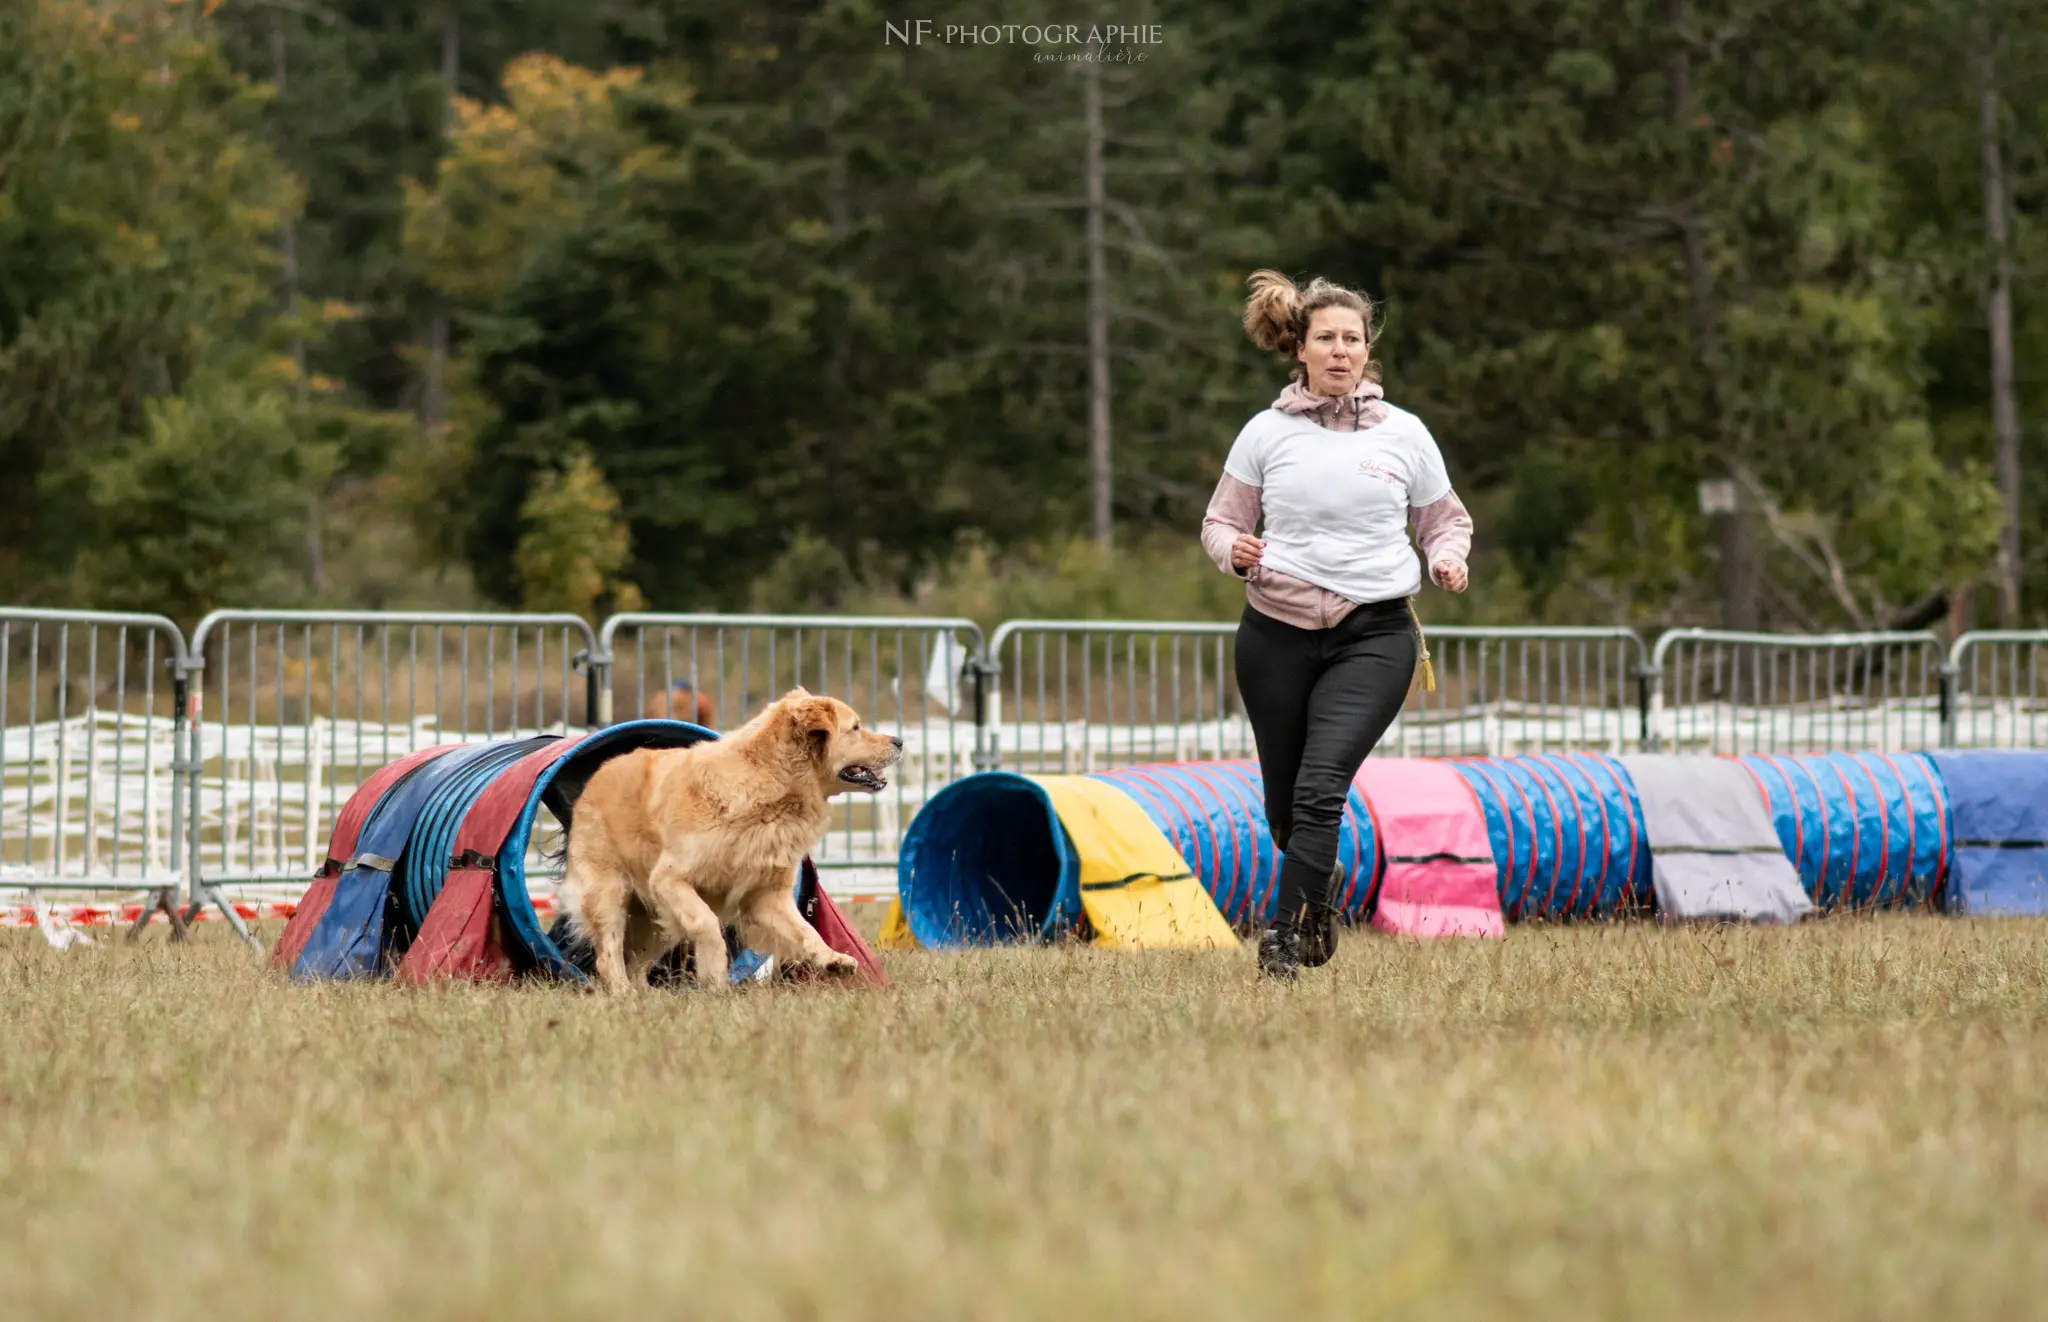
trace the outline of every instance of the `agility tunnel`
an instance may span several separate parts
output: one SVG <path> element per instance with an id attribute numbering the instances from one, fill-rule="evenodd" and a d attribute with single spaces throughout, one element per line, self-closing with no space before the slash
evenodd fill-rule
<path id="1" fill-rule="evenodd" d="M 2048 912 L 2048 754 L 1811 754 L 1730 758 L 1576 754 L 1456 759 L 1368 759 L 1352 788 L 1340 837 L 1340 907 L 1347 918 L 1399 933 L 1495 935 L 1503 922 L 1607 920 L 1632 916 L 1790 922 L 1810 912 L 1934 905 L 1970 912 Z M 1118 945 L 1089 919 L 1084 877 L 1137 870 L 1060 809 L 1061 786 L 1090 783 L 1121 794 L 1145 818 L 1166 850 L 1202 884 L 1223 920 L 1245 933 L 1269 920 L 1280 857 L 1267 828 L 1257 763 L 1244 760 L 1138 766 L 1074 777 L 980 773 L 935 793 L 911 824 L 899 858 L 899 898 L 884 928 L 884 945 L 940 947 L 1079 936 Z M 1944 778 L 1951 760 L 1971 789 L 1958 798 Z M 2025 802 L 2002 817 L 1986 805 Z"/>
<path id="2" fill-rule="evenodd" d="M 898 901 L 884 927 L 884 944 L 940 947 L 1079 938 L 1117 946 L 1235 945 L 1233 926 L 1264 920 L 1272 907 L 1280 860 L 1266 821 L 1257 764 L 1242 760 L 1150 765 L 1079 775 L 1028 775 L 990 771 L 961 779 L 936 792 L 912 821 L 898 855 Z M 1353 789 L 1340 832 L 1340 902 L 1349 914 L 1362 914 L 1379 871 L 1372 821 L 1363 797 Z"/>
<path id="3" fill-rule="evenodd" d="M 590 977 L 560 925 L 545 927 L 530 895 L 526 868 L 533 829 L 544 807 L 567 829 L 572 826 L 575 801 L 598 767 L 611 757 L 646 748 L 684 748 L 718 735 L 682 720 L 629 721 L 584 736 L 551 736 L 423 749 L 377 771 L 356 790 L 336 819 L 324 863 L 272 954 L 272 965 L 302 980 L 385 978 L 416 984 L 442 979 L 487 980 L 526 976 L 584 984 Z M 833 949 L 856 959 L 864 982 L 886 983 L 880 964 L 819 884 L 815 868 L 807 857 L 792 880 L 800 910 Z M 735 961 L 735 973 L 760 965 L 755 957 Z"/>

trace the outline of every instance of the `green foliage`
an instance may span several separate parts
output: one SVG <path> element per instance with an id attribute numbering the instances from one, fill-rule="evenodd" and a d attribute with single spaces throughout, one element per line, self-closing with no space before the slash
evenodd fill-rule
<path id="1" fill-rule="evenodd" d="M 1571 463 L 1557 447 L 1529 448 L 1515 461 L 1507 487 L 1509 500 L 1497 525 L 1499 543 L 1539 594 L 1546 594 L 1560 583 L 1573 542 L 1592 510 L 1593 498 L 1582 466 Z"/>
<path id="2" fill-rule="evenodd" d="M 250 131 L 261 97 L 226 69 L 193 7 L 35 0 L 0 14 L 0 237 L 0 467 L 0 588 L 13 600 L 46 594 L 82 552 L 109 531 L 86 518 L 99 464 L 126 464 L 133 446 L 155 444 L 166 415 L 151 405 L 179 393 L 224 350 L 232 350 L 268 295 L 270 235 L 296 202 L 291 181 Z"/>
<path id="3" fill-rule="evenodd" d="M 140 434 L 121 440 L 93 466 L 88 480 L 89 542 L 76 561 L 77 597 L 100 607 L 154 611 L 189 620 L 220 603 L 289 600 L 297 593 L 297 568 L 303 556 L 306 510 L 332 469 L 336 447 L 307 439 L 285 392 L 206 374 L 190 382 L 182 394 L 147 401 Z"/>
<path id="4" fill-rule="evenodd" d="M 531 611 L 571 612 L 596 622 L 602 605 L 608 610 L 633 610 L 641 605 L 636 588 L 618 578 L 630 551 L 630 535 L 620 516 L 620 500 L 584 447 L 575 446 L 561 469 L 540 469 L 520 510 L 521 530 L 514 557 L 524 608 Z"/>

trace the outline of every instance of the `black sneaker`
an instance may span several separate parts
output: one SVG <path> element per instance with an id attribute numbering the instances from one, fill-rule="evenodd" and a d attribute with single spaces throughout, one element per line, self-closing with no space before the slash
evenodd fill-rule
<path id="1" fill-rule="evenodd" d="M 1302 961 L 1302 935 L 1292 927 L 1275 926 L 1267 929 L 1262 935 L 1258 946 L 1258 969 L 1262 975 L 1291 982 L 1297 978 Z"/>
<path id="2" fill-rule="evenodd" d="M 1299 938 L 1301 966 L 1310 968 L 1319 967 L 1329 962 L 1338 946 L 1338 925 L 1336 912 L 1330 909 L 1312 908 L 1304 918 Z"/>

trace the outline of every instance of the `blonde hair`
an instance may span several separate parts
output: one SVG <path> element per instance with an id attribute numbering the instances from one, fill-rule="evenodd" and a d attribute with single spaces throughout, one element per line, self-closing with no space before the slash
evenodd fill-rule
<path id="1" fill-rule="evenodd" d="M 1368 350 L 1378 341 L 1374 305 L 1365 295 L 1316 276 L 1304 291 L 1280 271 L 1260 269 L 1247 278 L 1250 289 L 1242 322 L 1249 337 L 1261 349 L 1277 353 L 1291 365 L 1290 379 L 1300 380 L 1305 370 L 1295 358 L 1306 338 L 1312 313 L 1325 308 L 1342 307 L 1357 312 L 1363 323 Z M 1368 379 L 1379 380 L 1378 363 L 1368 359 L 1363 372 Z"/>

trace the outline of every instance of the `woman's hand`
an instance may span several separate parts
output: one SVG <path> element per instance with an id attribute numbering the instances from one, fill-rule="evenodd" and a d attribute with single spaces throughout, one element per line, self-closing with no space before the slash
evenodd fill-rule
<path id="1" fill-rule="evenodd" d="M 1230 555 L 1232 567 L 1241 574 L 1245 574 L 1250 568 L 1260 563 L 1265 543 L 1260 539 L 1249 534 L 1239 534 L 1232 543 Z"/>
<path id="2" fill-rule="evenodd" d="M 1431 567 L 1431 575 L 1434 582 L 1443 589 L 1453 593 L 1462 593 L 1468 585 L 1468 568 L 1462 561 L 1448 558 L 1435 562 Z"/>

